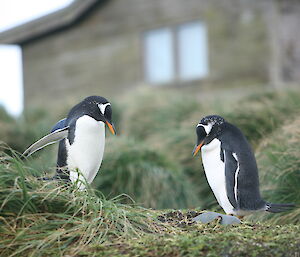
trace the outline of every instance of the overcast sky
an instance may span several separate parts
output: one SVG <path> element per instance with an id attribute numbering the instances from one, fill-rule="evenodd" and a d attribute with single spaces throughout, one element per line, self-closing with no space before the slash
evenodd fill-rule
<path id="1" fill-rule="evenodd" d="M 22 73 L 21 51 L 20 47 L 13 45 L 0 45 L 0 104 L 5 106 L 5 107 L 10 114 L 17 116 L 22 112 L 23 106 L 23 96 Z M 44 15 L 62 8 L 69 4 L 74 0 L 0 0 L 0 32 L 29 21 L 35 19 Z"/>

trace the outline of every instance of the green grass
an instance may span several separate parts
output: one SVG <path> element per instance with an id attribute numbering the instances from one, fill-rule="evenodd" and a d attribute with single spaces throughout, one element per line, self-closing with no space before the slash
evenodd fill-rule
<path id="1" fill-rule="evenodd" d="M 1 118 L 0 125 L 0 135 L 1 141 L 5 142 L 8 146 L 16 151 L 22 152 L 31 144 L 35 141 L 49 132 L 53 124 L 53 119 L 49 113 L 45 110 L 40 109 L 40 110 L 34 109 L 36 110 L 27 110 L 22 117 L 18 119 L 14 119 L 2 120 Z"/>
<path id="2" fill-rule="evenodd" d="M 122 123 L 122 132 L 127 135 L 139 139 L 152 138 L 155 134 L 164 135 L 171 129 L 180 127 L 181 123 L 188 119 L 191 115 L 201 107 L 197 100 L 193 97 L 183 95 L 177 92 L 169 91 L 162 91 L 158 94 L 153 91 L 142 91 L 135 94 L 125 101 L 126 109 L 123 108 L 124 111 Z"/>
<path id="3" fill-rule="evenodd" d="M 216 208 L 217 204 L 213 195 L 207 183 L 199 156 L 192 158 L 191 154 L 196 138 L 195 127 L 201 118 L 210 114 L 217 114 L 222 116 L 229 122 L 239 127 L 243 132 L 255 150 L 263 139 L 268 136 L 297 113 L 300 108 L 300 92 L 295 90 L 283 92 L 273 92 L 265 90 L 250 94 L 246 94 L 241 96 L 224 96 L 216 94 L 216 98 L 198 99 L 195 95 L 183 94 L 176 92 L 167 90 L 163 90 L 158 93 L 144 90 L 131 95 L 131 98 L 126 98 L 121 119 L 120 133 L 130 138 L 136 138 L 137 141 L 142 141 L 152 149 L 156 149 L 165 154 L 167 158 L 173 162 L 177 168 L 185 174 L 189 181 L 195 185 L 194 189 L 198 197 L 197 203 L 200 208 Z M 107 145 L 107 149 L 111 146 Z"/>
<path id="4" fill-rule="evenodd" d="M 240 128 L 254 147 L 258 146 L 262 138 L 269 136 L 274 130 L 283 125 L 283 123 L 295 115 L 299 113 L 300 105 L 300 91 L 288 91 L 284 92 L 272 92 L 258 93 L 251 95 L 245 99 L 241 99 L 239 107 L 223 114 L 223 117 Z"/>
<path id="5" fill-rule="evenodd" d="M 275 226 L 264 224 L 252 224 L 246 223 L 242 225 L 234 227 L 222 227 L 214 223 L 209 225 L 195 225 L 187 229 L 182 229 L 173 234 L 152 235 L 148 235 L 136 240 L 123 240 L 111 244 L 92 247 L 90 251 L 97 256 L 158 256 L 217 256 L 268 256 L 273 257 L 278 256 L 296 256 L 300 253 L 299 240 L 299 226 Z"/>
<path id="6" fill-rule="evenodd" d="M 182 173 L 164 154 L 149 147 L 149 146 L 138 141 L 119 136 L 119 137 L 110 138 L 107 143 L 109 145 L 105 155 L 105 160 L 102 165 L 101 172 L 97 177 L 93 183 L 97 189 L 102 191 L 106 195 L 113 197 L 124 193 L 130 196 L 139 204 L 145 207 L 149 207 L 158 209 L 165 208 L 185 208 L 193 206 L 197 206 L 198 202 L 196 197 L 194 185 L 189 180 L 186 174 Z"/>
<path id="7" fill-rule="evenodd" d="M 24 162 L 7 150 L 0 154 L 0 256 L 156 256 L 295 256 L 299 255 L 300 213 L 299 208 L 287 213 L 277 214 L 261 214 L 251 217 L 242 225 L 235 227 L 221 227 L 216 222 L 209 225 L 195 225 L 184 227 L 159 222 L 156 217 L 165 211 L 160 209 L 172 208 L 220 210 L 208 185 L 203 171 L 200 156 L 193 158 L 191 153 L 196 139 L 195 126 L 202 117 L 211 114 L 219 114 L 242 130 L 252 145 L 257 157 L 262 193 L 265 200 L 278 203 L 293 203 L 300 205 L 299 186 L 300 182 L 299 129 L 300 91 L 290 91 L 277 93 L 265 91 L 258 93 L 238 96 L 220 95 L 215 98 L 199 98 L 195 95 L 184 94 L 167 90 L 152 92 L 145 90 L 126 97 L 113 107 L 118 136 L 107 135 L 105 153 L 101 168 L 91 188 L 84 193 L 56 182 L 41 182 L 35 177 L 48 176 L 55 171 L 56 147 L 50 147 L 38 152 Z M 36 110 L 27 112 L 20 120 L 11 119 L 5 112 L 0 113 L 0 138 L 15 150 L 23 152 L 27 146 L 48 132 L 55 121 L 61 118 L 66 114 L 54 117 L 45 111 Z"/>
<path id="8" fill-rule="evenodd" d="M 252 94 L 246 93 L 239 95 L 220 93 L 216 92 L 212 98 L 204 95 L 200 97 L 196 94 L 190 94 L 172 90 L 155 90 L 140 90 L 124 97 L 123 101 L 114 101 L 118 104 L 113 105 L 113 119 L 116 125 L 119 136 L 114 138 L 108 132 L 104 158 L 100 172 L 97 177 L 94 186 L 103 192 L 106 197 L 111 197 L 125 192 L 138 203 L 146 207 L 161 208 L 189 208 L 193 207 L 214 208 L 218 206 L 205 178 L 200 156 L 193 158 L 191 154 L 196 139 L 195 126 L 201 118 L 209 114 L 218 114 L 239 127 L 246 136 L 255 150 L 265 138 L 271 136 L 274 131 L 279 128 L 292 117 L 297 115 L 300 105 L 300 91 L 273 92 L 262 90 Z M 36 110 L 28 110 L 20 120 L 13 120 L 3 113 L 3 119 L 0 123 L 0 138 L 15 150 L 22 152 L 33 142 L 48 132 L 53 124 L 67 114 L 49 115 L 46 111 Z M 33 155 L 27 164 L 36 169 L 51 174 L 55 171 L 56 147 L 51 146 Z M 161 190 L 152 191 L 153 185 Z M 265 169 L 264 164 L 260 164 L 260 170 Z"/>
<path id="9" fill-rule="evenodd" d="M 184 211 L 181 222 L 176 222 L 177 216 L 170 221 L 160 222 L 157 216 L 166 212 L 146 209 L 137 206 L 121 204 L 118 199 L 106 200 L 102 194 L 89 188 L 85 191 L 80 192 L 73 188 L 56 182 L 43 182 L 36 179 L 40 172 L 29 167 L 16 157 L 12 157 L 1 152 L 0 164 L 0 256 L 7 256 L 219 256 L 223 255 L 238 256 L 297 256 L 300 252 L 300 225 L 274 225 L 267 223 L 246 222 L 237 226 L 220 226 L 217 221 L 210 224 L 189 224 L 184 221 L 188 214 Z"/>
<path id="10" fill-rule="evenodd" d="M 290 118 L 282 127 L 274 131 L 272 135 L 261 142 L 260 146 L 257 150 L 257 159 L 260 170 L 261 186 L 263 195 L 268 201 L 278 203 L 293 203 L 299 207 L 290 212 L 274 215 L 264 215 L 259 218 L 264 219 L 271 219 L 271 221 L 281 224 L 286 223 L 291 223 L 298 224 L 300 221 L 300 191 L 299 189 L 300 181 L 300 120 L 297 116 Z"/>
<path id="11" fill-rule="evenodd" d="M 123 238 L 137 236 L 150 231 L 157 231 L 152 221 L 151 212 L 142 208 L 119 203 L 119 199 L 106 200 L 101 193 L 90 189 L 86 191 L 78 191 L 73 188 L 57 182 L 45 182 L 37 180 L 36 176 L 40 176 L 40 172 L 28 167 L 20 160 L 1 153 L 0 164 L 0 256 L 63 256 L 67 254 L 75 255 L 89 244 L 101 244 L 112 238 Z"/>

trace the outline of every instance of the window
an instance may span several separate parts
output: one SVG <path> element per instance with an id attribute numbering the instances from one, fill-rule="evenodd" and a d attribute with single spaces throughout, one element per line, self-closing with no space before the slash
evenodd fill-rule
<path id="1" fill-rule="evenodd" d="M 148 82 L 154 84 L 161 84 L 170 82 L 176 79 L 183 80 L 190 80 L 203 78 L 207 76 L 209 71 L 208 62 L 207 32 L 205 24 L 201 22 L 190 22 L 171 28 L 162 28 L 146 32 L 144 37 L 145 53 L 145 77 Z"/>
<path id="2" fill-rule="evenodd" d="M 16 45 L 0 45 L 0 71 L 1 69 L 0 78 L 0 106 L 4 106 L 9 114 L 13 116 L 18 117 L 22 113 L 23 107 L 23 85 L 22 62 L 22 50 L 20 46 Z"/>
<path id="3" fill-rule="evenodd" d="M 208 67 L 207 44 L 207 36 L 205 24 L 198 22 L 190 23 L 178 27 L 178 40 L 179 76 L 180 78 L 185 80 L 192 79 L 202 78 L 208 75 Z"/>
<path id="4" fill-rule="evenodd" d="M 163 28 L 161 29 L 153 30 L 147 33 L 145 37 L 146 58 L 145 63 L 146 73 L 146 77 L 147 81 L 155 83 L 161 83 L 168 82 L 173 79 L 174 75 L 174 67 L 173 63 L 174 63 L 172 36 L 171 30 L 167 28 Z"/>

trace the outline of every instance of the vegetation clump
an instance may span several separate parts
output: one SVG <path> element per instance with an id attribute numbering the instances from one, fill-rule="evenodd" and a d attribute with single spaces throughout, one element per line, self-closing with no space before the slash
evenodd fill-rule
<path id="1" fill-rule="evenodd" d="M 105 154 L 105 162 L 102 163 L 101 172 L 94 181 L 96 188 L 105 194 L 114 197 L 124 193 L 130 196 L 134 197 L 135 202 L 143 206 L 159 209 L 164 208 L 186 208 L 197 204 L 197 198 L 195 194 L 194 186 L 180 170 L 161 152 L 151 148 L 145 144 L 135 140 L 131 140 L 125 137 L 119 137 L 117 138 L 111 138 L 108 143 L 111 145 Z M 130 200 L 127 197 L 127 202 Z"/>
<path id="2" fill-rule="evenodd" d="M 1 152 L 0 165 L 0 256 L 42 256 L 75 255 L 90 244 L 100 244 L 113 238 L 138 236 L 149 231 L 156 232 L 157 230 L 150 211 L 143 208 L 120 204 L 117 198 L 110 200 L 106 200 L 101 193 L 95 191 L 90 188 L 85 191 L 78 191 L 74 188 L 62 184 L 58 181 L 45 182 L 37 179 L 41 172 L 29 168 L 17 157 L 11 157 Z"/>
<path id="3" fill-rule="evenodd" d="M 273 202 L 294 203 L 296 206 L 293 211 L 276 215 L 265 215 L 258 217 L 261 219 L 270 219 L 278 224 L 288 224 L 290 223 L 299 224 L 300 220 L 300 192 L 299 188 L 300 182 L 300 120 L 298 116 L 292 117 L 279 128 L 272 133 L 271 136 L 262 141 L 257 150 L 257 154 L 258 164 L 261 168 L 260 176 L 262 193 L 268 201 Z"/>
<path id="4" fill-rule="evenodd" d="M 47 183 L 36 179 L 40 172 L 29 167 L 16 157 L 11 157 L 1 152 L 0 171 L 0 256 L 7 256 L 127 256 L 218 256 L 222 255 L 239 256 L 295 256 L 300 253 L 300 225 L 273 225 L 269 223 L 245 222 L 241 225 L 227 226 L 220 225 L 217 220 L 209 224 L 194 223 L 191 219 L 202 212 L 198 210 L 184 210 L 156 211 L 142 208 L 134 205 L 122 204 L 116 199 L 108 200 L 104 198 L 102 194 L 89 188 L 85 191 L 80 191 L 55 181 Z"/>

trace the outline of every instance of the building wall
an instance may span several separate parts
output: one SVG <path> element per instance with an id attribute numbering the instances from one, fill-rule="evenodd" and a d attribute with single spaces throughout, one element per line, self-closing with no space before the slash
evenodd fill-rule
<path id="1" fill-rule="evenodd" d="M 278 43 L 281 47 L 282 73 L 282 77 L 284 81 L 291 82 L 300 81 L 300 28 L 300 2 L 295 0 L 286 0 L 280 2 L 278 10 L 280 14 L 279 17 L 278 35 Z"/>
<path id="2" fill-rule="evenodd" d="M 24 79 L 25 90 L 25 107 L 39 105 L 59 105 L 64 101 L 71 102 L 88 95 L 98 94 L 110 98 L 114 98 L 144 84 L 143 67 L 143 51 L 142 36 L 144 31 L 165 26 L 170 26 L 193 20 L 201 20 L 208 25 L 210 74 L 208 80 L 215 82 L 243 78 L 267 79 L 268 74 L 267 70 L 268 50 L 266 40 L 266 31 L 262 17 L 259 1 L 231 0 L 225 1 L 207 0 L 112 0 L 96 10 L 80 23 L 66 30 L 58 32 L 28 43 L 23 46 Z M 202 81 L 194 81 L 193 85 L 201 87 Z M 180 83 L 174 83 L 174 86 L 185 86 Z"/>

